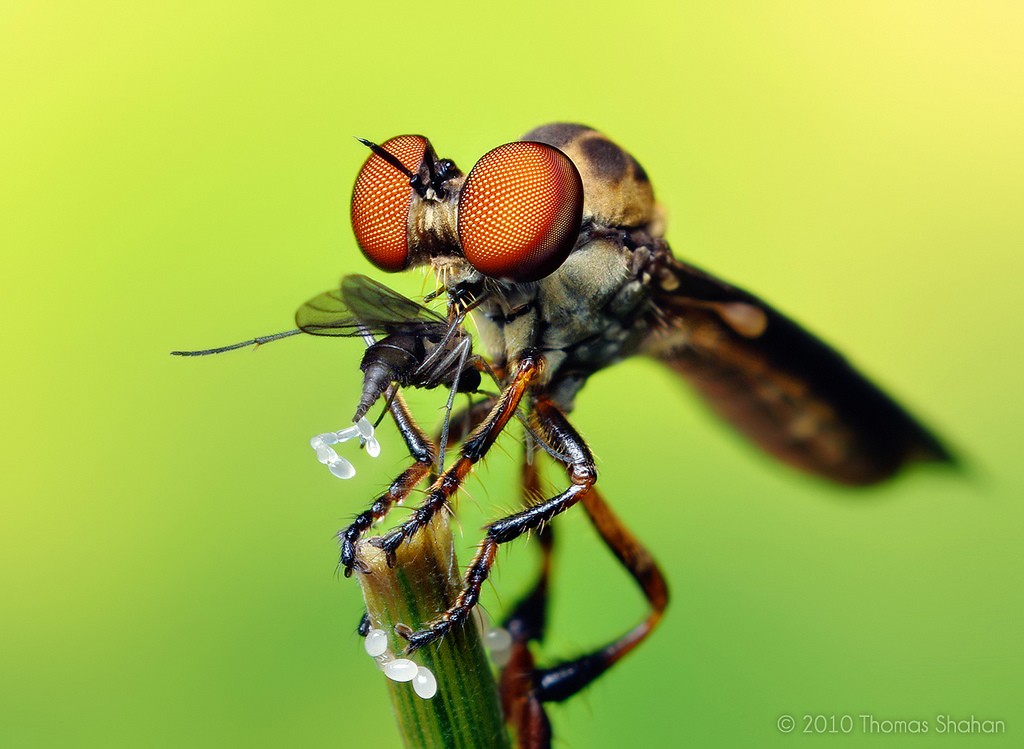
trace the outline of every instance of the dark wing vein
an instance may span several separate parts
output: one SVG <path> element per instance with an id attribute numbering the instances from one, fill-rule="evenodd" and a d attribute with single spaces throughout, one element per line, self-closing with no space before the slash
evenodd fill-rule
<path id="1" fill-rule="evenodd" d="M 296 313 L 296 326 L 306 333 L 325 336 L 359 336 L 365 331 L 377 335 L 388 335 L 398 333 L 421 333 L 446 329 L 448 324 L 444 318 L 432 310 L 363 275 L 351 275 L 343 278 L 339 289 L 324 292 L 302 305 Z"/>

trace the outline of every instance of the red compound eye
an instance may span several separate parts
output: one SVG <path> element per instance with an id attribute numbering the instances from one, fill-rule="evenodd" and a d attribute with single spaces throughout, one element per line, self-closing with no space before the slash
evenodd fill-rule
<path id="1" fill-rule="evenodd" d="M 461 190 L 457 218 L 457 229 L 464 256 L 478 270 L 486 276 L 521 282 L 538 280 L 555 271 L 570 253 L 578 237 L 582 221 L 583 195 L 582 180 L 574 164 L 563 152 L 549 145 L 529 141 L 509 143 L 495 148 L 482 157 L 472 169 Z"/>
<path id="2" fill-rule="evenodd" d="M 361 168 L 355 183 L 351 205 L 351 221 L 357 242 L 368 259 L 380 269 L 390 272 L 403 270 L 408 262 L 409 247 L 408 236 L 408 219 L 413 191 L 409 177 L 377 154 L 372 154 Z M 427 138 L 417 135 L 401 135 L 388 140 L 380 146 L 394 156 L 413 174 L 417 173 L 423 161 L 427 146 Z"/>

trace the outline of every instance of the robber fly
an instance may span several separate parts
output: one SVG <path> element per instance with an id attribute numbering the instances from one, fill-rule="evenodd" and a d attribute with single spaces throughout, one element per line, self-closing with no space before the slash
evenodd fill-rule
<path id="1" fill-rule="evenodd" d="M 512 660 L 502 673 L 502 701 L 523 747 L 547 747 L 551 732 L 542 704 L 569 698 L 622 658 L 654 630 L 668 603 L 668 587 L 652 556 L 613 513 L 596 489 L 597 471 L 590 449 L 568 420 L 577 393 L 591 374 L 637 353 L 661 360 L 689 381 L 716 412 L 764 450 L 792 466 L 842 484 L 859 486 L 880 482 L 914 461 L 953 462 L 951 454 L 930 432 L 827 345 L 753 295 L 673 257 L 647 173 L 630 154 L 590 127 L 561 123 L 542 126 L 485 154 L 466 175 L 450 159 L 440 159 L 423 135 L 401 135 L 378 145 L 364 140 L 372 152 L 356 179 L 350 213 L 356 240 L 369 261 L 387 273 L 431 265 L 449 301 L 448 327 L 431 318 L 432 332 L 413 332 L 400 347 L 411 363 L 446 362 L 434 382 L 450 385 L 467 364 L 454 356 L 463 308 L 472 307 L 486 364 L 502 390 L 471 408 L 472 431 L 459 430 L 459 456 L 437 477 L 410 518 L 373 541 L 394 561 L 399 548 L 453 500 L 464 479 L 515 416 L 525 410 L 531 430 L 567 472 L 566 488 L 541 500 L 535 464 L 523 464 L 525 508 L 489 524 L 452 606 L 418 629 L 400 628 L 408 653 L 435 641 L 468 618 L 495 559 L 497 548 L 529 531 L 538 531 L 545 560 L 538 583 L 505 621 L 514 641 Z M 583 506 L 602 539 L 637 582 L 651 607 L 647 616 L 627 633 L 589 654 L 543 669 L 536 668 L 527 644 L 542 637 L 552 536 L 547 522 L 577 503 Z M 391 410 L 415 461 L 341 536 L 344 570 L 360 566 L 355 551 L 358 538 L 430 473 L 423 465 L 437 452 L 401 406 Z M 360 310 L 356 317 L 373 315 L 381 334 L 402 335 L 383 325 L 390 313 Z M 312 313 L 300 330 L 323 333 Z M 399 364 L 386 376 L 395 381 L 412 366 Z M 445 353 L 430 359 L 428 342 Z M 413 378 L 401 384 L 425 386 Z"/>

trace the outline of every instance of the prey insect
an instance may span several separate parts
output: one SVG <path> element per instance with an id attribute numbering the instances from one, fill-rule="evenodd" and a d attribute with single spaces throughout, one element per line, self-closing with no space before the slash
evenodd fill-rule
<path id="1" fill-rule="evenodd" d="M 364 374 L 362 390 L 352 422 L 359 422 L 392 383 L 400 387 L 431 389 L 444 385 L 452 391 L 447 411 L 456 392 L 475 392 L 481 383 L 480 358 L 472 354 L 472 339 L 462 325 L 465 311 L 456 313 L 451 320 L 363 275 L 351 275 L 342 279 L 339 289 L 324 292 L 303 304 L 295 314 L 295 329 L 213 349 L 171 352 L 179 356 L 198 356 L 222 353 L 253 345 L 260 345 L 302 333 L 320 336 L 363 337 L 368 346 L 360 366 Z"/>
<path id="2" fill-rule="evenodd" d="M 501 391 L 478 402 L 464 419 L 452 417 L 452 441 L 461 443 L 457 458 L 436 476 L 410 517 L 374 542 L 394 561 L 399 548 L 454 502 L 464 480 L 516 415 L 524 411 L 531 430 L 566 473 L 565 487 L 549 496 L 541 495 L 537 464 L 525 459 L 522 470 L 524 508 L 488 524 L 453 605 L 417 630 L 401 628 L 409 652 L 431 644 L 467 619 L 493 566 L 498 547 L 535 530 L 544 556 L 538 582 L 504 622 L 513 637 L 513 655 L 502 676 L 502 695 L 507 717 L 524 747 L 545 747 L 552 737 L 543 704 L 569 698 L 622 659 L 655 630 L 668 603 L 668 585 L 651 555 L 611 510 L 596 489 L 597 470 L 590 448 L 568 420 L 577 394 L 593 373 L 633 355 L 654 356 L 682 375 L 715 411 L 766 452 L 797 468 L 835 482 L 859 487 L 883 481 L 915 461 L 953 463 L 952 456 L 935 436 L 831 348 L 755 296 L 674 257 L 664 237 L 663 221 L 647 174 L 631 155 L 595 130 L 578 124 L 545 125 L 486 153 L 466 175 L 450 159 L 440 159 L 425 136 L 403 134 L 379 145 L 363 140 L 372 152 L 356 178 L 350 214 L 357 243 L 372 264 L 389 273 L 429 265 L 440 279 L 448 301 L 447 323 L 432 318 L 413 331 L 393 329 L 386 293 L 377 291 L 384 313 L 349 298 L 343 285 L 340 300 L 358 321 L 332 326 L 334 295 L 300 309 L 299 330 L 319 334 L 355 334 L 366 328 L 386 337 L 372 359 L 381 367 L 379 376 L 366 376 L 360 407 L 395 385 L 429 388 L 431 382 L 460 388 L 470 369 L 459 316 L 471 306 L 483 351 L 478 368 L 492 371 Z M 553 536 L 549 521 L 579 503 L 606 545 L 637 583 L 649 603 L 649 613 L 630 630 L 586 655 L 539 669 L 527 645 L 543 638 Z M 389 407 L 414 461 L 340 536 L 345 574 L 359 566 L 355 546 L 365 532 L 431 474 L 438 453 L 396 394 Z M 395 355 L 381 345 L 390 339 L 399 346 Z M 360 291 L 378 286 L 359 280 Z"/>

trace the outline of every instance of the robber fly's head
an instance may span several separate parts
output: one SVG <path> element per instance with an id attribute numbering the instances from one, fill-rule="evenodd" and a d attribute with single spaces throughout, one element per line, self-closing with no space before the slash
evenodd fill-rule
<path id="1" fill-rule="evenodd" d="M 524 141 L 503 144 L 484 155 L 466 176 L 449 159 L 438 159 L 429 141 L 421 135 L 402 135 L 378 145 L 362 140 L 373 152 L 360 171 L 354 187 L 351 208 L 352 225 L 358 243 L 367 258 L 379 268 L 392 273 L 429 262 L 466 264 L 485 277 L 518 283 L 536 281 L 554 272 L 565 261 L 579 238 L 584 206 L 583 182 L 575 165 L 560 149 L 542 142 Z"/>

